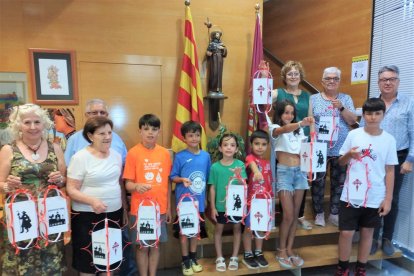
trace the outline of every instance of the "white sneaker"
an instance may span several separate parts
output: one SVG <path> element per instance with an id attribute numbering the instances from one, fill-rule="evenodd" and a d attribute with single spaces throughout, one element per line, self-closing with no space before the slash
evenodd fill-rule
<path id="1" fill-rule="evenodd" d="M 323 212 L 316 215 L 314 224 L 320 226 L 325 227 L 325 222 L 324 213 Z"/>
<path id="2" fill-rule="evenodd" d="M 338 227 L 339 225 L 339 216 L 337 215 L 330 214 L 328 220 L 330 223 Z"/>

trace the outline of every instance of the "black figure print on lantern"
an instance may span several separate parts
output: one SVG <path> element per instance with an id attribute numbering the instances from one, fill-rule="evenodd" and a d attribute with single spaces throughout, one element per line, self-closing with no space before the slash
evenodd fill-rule
<path id="1" fill-rule="evenodd" d="M 233 194 L 234 203 L 233 210 L 234 210 L 238 211 L 241 207 L 241 201 L 240 196 L 239 194 L 235 195 Z"/>
<path id="2" fill-rule="evenodd" d="M 32 226 L 30 217 L 29 217 L 25 211 L 23 211 L 21 216 L 19 212 L 18 213 L 18 217 L 20 221 L 21 229 L 20 233 L 23 233 L 25 229 L 26 230 L 26 234 Z"/>

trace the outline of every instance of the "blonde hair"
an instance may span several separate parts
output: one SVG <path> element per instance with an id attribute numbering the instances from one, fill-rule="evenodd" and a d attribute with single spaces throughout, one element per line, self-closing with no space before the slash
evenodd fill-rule
<path id="1" fill-rule="evenodd" d="M 300 62 L 296 61 L 288 60 L 282 68 L 281 71 L 281 77 L 285 85 L 286 85 L 286 76 L 289 71 L 293 69 L 297 69 L 299 71 L 300 75 L 300 80 L 302 81 L 305 77 L 305 72 L 303 66 Z"/>
<path id="2" fill-rule="evenodd" d="M 13 140 L 17 140 L 21 138 L 20 135 L 21 131 L 22 119 L 25 115 L 32 113 L 39 116 L 40 120 L 44 128 L 43 133 L 43 137 L 46 141 L 48 138 L 48 132 L 54 125 L 49 116 L 47 111 L 43 109 L 39 106 L 34 104 L 26 104 L 22 105 L 13 107 L 12 111 L 9 117 L 9 123 L 8 128 L 13 139 Z"/>

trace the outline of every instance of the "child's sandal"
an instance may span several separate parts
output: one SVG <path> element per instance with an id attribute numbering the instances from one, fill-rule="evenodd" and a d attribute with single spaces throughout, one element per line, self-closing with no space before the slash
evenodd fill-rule
<path id="1" fill-rule="evenodd" d="M 230 257 L 230 259 L 228 267 L 229 270 L 238 270 L 238 257 Z"/>
<path id="2" fill-rule="evenodd" d="M 291 261 L 290 257 L 285 258 L 278 256 L 276 256 L 276 259 L 279 263 L 282 268 L 288 269 L 292 269 L 294 267 Z M 286 251 L 286 249 L 277 249 L 277 251 L 281 252 Z"/>
<path id="3" fill-rule="evenodd" d="M 221 272 L 225 272 L 226 270 L 226 266 L 225 259 L 222 257 L 218 257 L 215 262 L 216 264 L 216 271 Z"/>
<path id="4" fill-rule="evenodd" d="M 289 256 L 289 259 L 292 264 L 297 267 L 301 267 L 304 263 L 304 260 L 298 255 L 291 255 L 293 256 Z"/>

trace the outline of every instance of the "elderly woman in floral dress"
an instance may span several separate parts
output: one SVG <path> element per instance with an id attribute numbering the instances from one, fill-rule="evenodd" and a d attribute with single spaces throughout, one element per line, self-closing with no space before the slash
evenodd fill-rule
<path id="1" fill-rule="evenodd" d="M 2 193 L 6 194 L 6 197 L 17 189 L 28 189 L 35 197 L 40 192 L 45 190 L 51 183 L 63 187 L 65 179 L 66 168 L 62 151 L 60 147 L 47 141 L 48 131 L 53 124 L 49 118 L 47 111 L 34 104 L 26 104 L 13 108 L 10 117 L 9 129 L 13 138 L 11 145 L 4 145 L 0 152 L 0 188 Z M 66 269 L 65 264 L 63 240 L 45 245 L 44 240 L 39 241 L 40 249 L 34 248 L 22 250 L 16 255 L 14 247 L 7 240 L 7 236 L 4 236 L 5 244 L 2 267 L 2 275 L 61 275 Z M 21 247 L 26 245 L 28 241 L 21 241 L 16 244 Z M 54 240 L 55 236 L 50 235 L 49 239 Z M 23 200 L 16 196 L 16 201 Z"/>

